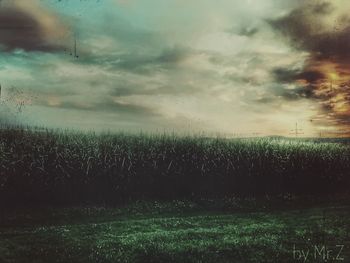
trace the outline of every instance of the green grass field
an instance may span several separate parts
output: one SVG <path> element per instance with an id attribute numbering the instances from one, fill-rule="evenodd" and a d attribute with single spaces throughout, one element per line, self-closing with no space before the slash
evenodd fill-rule
<path id="1" fill-rule="evenodd" d="M 131 134 L 101 134 L 7 128 L 0 131 L 0 263 L 32 263 L 67 262 L 78 263 L 103 262 L 155 263 L 218 262 L 350 262 L 350 151 L 348 139 L 297 139 L 273 138 L 229 139 L 192 136 Z M 307 258 L 302 258 L 302 252 L 310 251 Z"/>
<path id="2" fill-rule="evenodd" d="M 155 202 L 147 205 L 132 205 L 122 208 L 86 208 L 21 210 L 9 212 L 1 217 L 0 238 L 0 262 L 34 262 L 38 263 L 57 262 L 129 262 L 133 263 L 162 262 L 166 263 L 175 262 L 257 262 L 350 262 L 350 203 L 325 203 L 321 206 L 317 205 L 295 208 L 254 211 L 228 211 L 209 210 L 190 203 L 176 202 L 165 204 Z M 298 260 L 299 255 L 297 251 L 302 249 L 311 251 L 307 261 Z M 324 260 L 324 251 L 333 249 L 332 259 Z M 344 246 L 336 261 L 336 257 L 341 248 L 340 246 Z M 327 248 L 322 252 L 323 244 Z M 315 253 L 315 246 L 319 252 Z"/>

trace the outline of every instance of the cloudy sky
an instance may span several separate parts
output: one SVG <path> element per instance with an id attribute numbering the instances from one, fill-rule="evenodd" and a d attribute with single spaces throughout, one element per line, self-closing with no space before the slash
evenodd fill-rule
<path id="1" fill-rule="evenodd" d="M 350 2 L 346 0 L 216 0 L 20 0 L 0 0 L 0 81 L 2 88 L 0 121 L 13 121 L 42 126 L 96 130 L 203 132 L 208 133 L 256 135 L 289 135 L 297 122 L 305 136 L 318 136 L 322 134 L 338 136 L 350 133 Z"/>

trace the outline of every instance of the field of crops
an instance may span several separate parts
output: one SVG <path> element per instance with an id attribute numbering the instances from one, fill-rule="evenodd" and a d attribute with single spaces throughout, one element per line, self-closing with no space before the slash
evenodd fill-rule
<path id="1" fill-rule="evenodd" d="M 115 134 L 105 134 L 81 133 L 69 131 L 56 131 L 17 129 L 0 129 L 0 199 L 3 204 L 47 203 L 52 204 L 116 204 L 140 199 L 165 200 L 183 198 L 191 199 L 202 198 L 215 198 L 235 196 L 270 196 L 339 193 L 348 192 L 350 188 L 350 150 L 347 141 L 317 141 L 297 139 L 269 138 L 241 139 L 209 138 L 192 136 L 162 135 L 151 135 L 147 134 L 131 135 L 121 133 Z"/>

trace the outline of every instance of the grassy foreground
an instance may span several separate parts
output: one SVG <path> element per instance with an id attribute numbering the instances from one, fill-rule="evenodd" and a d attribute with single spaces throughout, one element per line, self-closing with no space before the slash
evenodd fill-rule
<path id="1" fill-rule="evenodd" d="M 58 262 L 90 263 L 97 262 L 128 262 L 133 263 L 162 262 L 167 263 L 176 262 L 180 263 L 193 262 L 305 262 L 350 262 L 350 206 L 346 204 L 339 205 L 327 204 L 305 208 L 254 212 L 242 211 L 204 211 L 194 205 L 173 202 L 168 207 L 156 202 L 146 209 L 136 206 L 120 209 L 91 208 L 34 210 L 2 214 L 0 228 L 0 262 L 8 263 L 13 262 L 37 263 Z M 307 261 L 300 258 L 300 250 L 310 250 Z M 328 260 L 324 257 L 324 250 L 334 250 Z"/>
<path id="2" fill-rule="evenodd" d="M 303 140 L 274 138 L 248 139 L 232 139 L 176 136 L 172 135 L 85 134 L 61 131 L 14 129 L 0 129 L 0 263 L 49 263 L 54 262 L 71 263 L 159 263 L 308 262 L 350 262 L 350 206 L 349 202 L 350 176 L 350 140 Z M 314 201 L 308 202 L 304 196 L 308 196 Z M 336 195 L 343 196 L 338 202 Z"/>

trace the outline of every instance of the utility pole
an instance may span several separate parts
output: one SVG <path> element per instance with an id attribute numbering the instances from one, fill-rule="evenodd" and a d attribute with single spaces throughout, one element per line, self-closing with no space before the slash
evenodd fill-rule
<path id="1" fill-rule="evenodd" d="M 73 50 L 71 54 L 69 54 L 75 58 L 79 58 L 79 56 L 77 54 L 77 41 L 75 33 L 74 36 L 74 41 Z"/>
<path id="2" fill-rule="evenodd" d="M 78 57 L 77 54 L 77 45 L 76 36 L 74 39 L 74 57 L 77 58 Z"/>
<path id="3" fill-rule="evenodd" d="M 298 136 L 298 135 L 305 134 L 301 131 L 303 130 L 298 128 L 298 124 L 296 121 L 295 125 L 295 129 L 293 130 L 291 130 L 291 134 L 295 134 L 296 139 Z"/>

